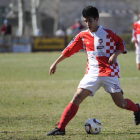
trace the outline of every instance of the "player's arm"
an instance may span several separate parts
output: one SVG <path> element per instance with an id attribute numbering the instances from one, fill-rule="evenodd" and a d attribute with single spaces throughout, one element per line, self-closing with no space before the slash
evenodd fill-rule
<path id="1" fill-rule="evenodd" d="M 66 58 L 68 58 L 62 54 L 55 62 L 51 65 L 49 73 L 50 73 L 50 75 L 54 74 L 56 72 L 57 64 Z"/>
<path id="2" fill-rule="evenodd" d="M 123 54 L 127 53 L 125 49 L 125 43 L 120 37 L 115 34 L 113 34 L 112 37 L 114 40 L 116 44 L 116 49 L 115 53 L 112 54 L 109 59 L 108 63 L 110 64 L 114 64 L 116 61 L 119 54 L 123 53 Z"/>
<path id="3" fill-rule="evenodd" d="M 112 38 L 115 42 L 116 46 L 116 50 L 110 57 L 108 61 L 109 64 L 112 64 L 116 62 L 118 55 L 122 53 L 125 54 L 127 53 L 125 49 L 125 43 L 119 36 L 115 34 L 116 33 L 111 30 L 106 30 L 108 33 Z"/>
<path id="4" fill-rule="evenodd" d="M 62 53 L 62 55 L 51 65 L 50 70 L 50 75 L 54 74 L 56 72 L 56 68 L 57 64 L 66 58 L 69 57 L 74 54 L 78 52 L 79 52 L 79 50 L 83 49 L 83 47 L 81 39 L 79 34 L 76 36 L 75 37 L 64 50 Z"/>
<path id="5" fill-rule="evenodd" d="M 120 50 L 116 50 L 115 53 L 110 56 L 108 63 L 111 64 L 115 63 L 117 59 L 117 56 L 123 52 Z"/>

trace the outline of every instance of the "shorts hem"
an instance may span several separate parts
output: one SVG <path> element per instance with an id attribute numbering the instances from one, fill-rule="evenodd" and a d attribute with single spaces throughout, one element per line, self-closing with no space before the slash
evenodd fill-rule
<path id="1" fill-rule="evenodd" d="M 94 96 L 94 95 L 93 91 L 85 87 L 78 87 L 78 89 L 86 89 L 92 92 L 89 96 Z"/>

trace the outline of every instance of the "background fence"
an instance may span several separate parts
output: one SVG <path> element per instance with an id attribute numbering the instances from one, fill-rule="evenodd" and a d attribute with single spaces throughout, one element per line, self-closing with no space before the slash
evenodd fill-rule
<path id="1" fill-rule="evenodd" d="M 38 37 L 27 37 L 21 36 L 23 37 L 9 36 L 0 36 L 0 52 L 22 52 L 26 53 L 40 51 L 62 51 L 73 38 L 75 36 L 54 37 L 44 37 L 46 36 Z M 134 50 L 135 48 L 134 43 L 131 42 L 131 40 L 132 36 L 130 34 L 126 34 L 124 35 L 120 35 L 121 38 L 125 41 L 126 45 L 126 49 L 129 50 Z"/>

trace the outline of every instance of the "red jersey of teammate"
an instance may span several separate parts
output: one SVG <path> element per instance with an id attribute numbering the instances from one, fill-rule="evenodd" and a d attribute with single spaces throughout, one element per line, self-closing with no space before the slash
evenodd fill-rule
<path id="1" fill-rule="evenodd" d="M 136 22 L 135 22 L 133 26 L 132 38 L 132 42 L 134 42 L 134 39 L 136 41 L 135 44 L 136 50 L 136 54 L 140 54 L 140 20 Z"/>
<path id="2" fill-rule="evenodd" d="M 87 65 L 86 74 L 87 74 L 92 77 L 93 76 L 105 76 L 116 77 L 120 77 L 120 69 L 119 65 L 118 60 L 114 64 L 110 65 L 108 62 L 109 58 L 115 51 L 116 50 L 120 50 L 124 53 L 126 53 L 125 49 L 125 45 L 124 41 L 111 30 L 103 28 L 101 25 L 96 32 L 93 32 L 93 33 L 88 30 L 83 31 L 81 32 L 76 36 L 75 37 L 64 50 L 62 53 L 64 56 L 69 57 L 75 53 L 77 53 L 79 50 L 84 49 L 86 53 L 88 58 Z"/>

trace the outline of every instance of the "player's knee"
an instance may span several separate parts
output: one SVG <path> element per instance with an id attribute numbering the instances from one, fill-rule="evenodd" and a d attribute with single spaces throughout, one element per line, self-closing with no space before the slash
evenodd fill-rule
<path id="1" fill-rule="evenodd" d="M 83 101 L 80 95 L 81 94 L 76 93 L 74 96 L 73 101 L 74 102 L 77 104 L 79 104 Z"/>
<path id="2" fill-rule="evenodd" d="M 138 70 L 140 70 L 140 64 L 138 64 L 137 67 Z"/>

